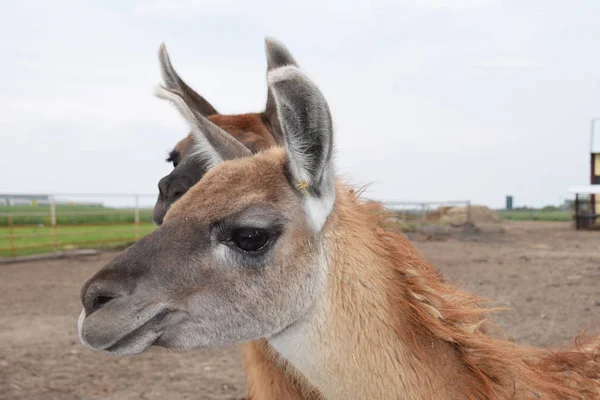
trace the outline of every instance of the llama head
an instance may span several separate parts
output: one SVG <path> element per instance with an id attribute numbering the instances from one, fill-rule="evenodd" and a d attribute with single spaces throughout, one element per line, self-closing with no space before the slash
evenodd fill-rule
<path id="1" fill-rule="evenodd" d="M 293 325 L 307 314 L 315 300 L 324 289 L 328 269 L 323 252 L 323 228 L 334 204 L 335 192 L 332 152 L 333 133 L 330 113 L 323 95 L 313 82 L 297 67 L 288 65 L 272 69 L 268 75 L 269 88 L 277 110 L 283 145 L 254 155 L 202 115 L 191 108 L 180 91 L 163 86 L 156 93 L 173 103 L 190 125 L 196 142 L 195 154 L 203 159 L 208 172 L 170 208 L 159 228 L 126 250 L 87 281 L 80 294 L 84 308 L 80 317 L 79 331 L 82 341 L 91 347 L 119 354 L 139 353 L 153 344 L 178 348 L 213 346 L 275 336 Z"/>

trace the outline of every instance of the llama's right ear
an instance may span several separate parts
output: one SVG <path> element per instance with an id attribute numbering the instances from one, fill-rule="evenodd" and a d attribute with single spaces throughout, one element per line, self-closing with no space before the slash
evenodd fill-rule
<path id="1" fill-rule="evenodd" d="M 320 231 L 333 207 L 335 196 L 334 172 L 332 162 L 333 140 L 333 130 L 330 112 L 326 100 L 318 88 L 299 68 L 292 66 L 285 66 L 272 70 L 268 75 L 268 83 L 276 103 L 279 120 L 287 153 L 287 169 L 294 185 L 305 198 L 305 211 L 315 231 Z"/>
<path id="2" fill-rule="evenodd" d="M 180 93 L 186 103 L 197 112 L 206 117 L 213 115 L 218 113 L 216 109 L 205 99 L 186 84 L 179 76 L 172 65 L 165 45 L 162 43 L 159 50 L 159 57 L 161 72 L 164 82 L 164 86 L 166 89 L 176 91 Z"/>
<path id="3" fill-rule="evenodd" d="M 287 48 L 282 43 L 275 39 L 269 37 L 265 39 L 265 50 L 267 61 L 267 76 L 270 71 L 285 66 L 293 66 L 298 67 L 298 65 L 294 58 Z M 273 135 L 275 139 L 279 144 L 283 144 L 283 140 L 282 133 L 278 118 L 276 104 L 271 89 L 268 88 L 265 114 L 271 125 Z"/>
<path id="4" fill-rule="evenodd" d="M 265 40 L 265 51 L 267 59 L 267 73 L 275 69 L 286 66 L 294 66 L 298 67 L 298 65 L 294 58 L 285 45 L 276 39 L 275 38 L 267 37 Z"/>
<path id="5" fill-rule="evenodd" d="M 183 96 L 180 92 L 166 88 L 162 86 L 159 86 L 154 90 L 157 97 L 170 101 L 181 114 L 190 126 L 194 140 L 194 147 L 193 156 L 197 157 L 210 169 L 219 162 L 253 155 L 250 150 L 229 134 L 187 104 Z"/>

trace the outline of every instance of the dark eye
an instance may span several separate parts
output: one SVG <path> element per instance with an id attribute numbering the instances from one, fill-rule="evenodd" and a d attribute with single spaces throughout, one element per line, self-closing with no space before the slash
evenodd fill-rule
<path id="1" fill-rule="evenodd" d="M 258 228 L 237 228 L 231 234 L 231 242 L 242 251 L 249 252 L 254 252 L 263 248 L 269 242 L 269 235 L 266 230 Z"/>
<path id="2" fill-rule="evenodd" d="M 172 162 L 174 168 L 176 168 L 179 164 L 181 160 L 181 158 L 179 152 L 176 150 L 172 150 L 169 154 L 168 158 L 165 160 L 168 162 Z"/>

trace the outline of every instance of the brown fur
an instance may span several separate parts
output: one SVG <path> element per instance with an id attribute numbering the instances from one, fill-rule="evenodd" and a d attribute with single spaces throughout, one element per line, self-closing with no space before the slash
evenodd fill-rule
<path id="1" fill-rule="evenodd" d="M 175 145 L 174 149 L 179 155 L 180 159 L 183 159 L 188 157 L 193 151 L 193 138 L 192 134 L 190 134 L 181 140 Z"/>
<path id="2" fill-rule="evenodd" d="M 241 142 L 254 153 L 270 148 L 277 144 L 271 133 L 269 124 L 263 113 L 253 113 L 251 114 L 229 115 L 222 115 L 218 114 L 209 117 L 210 120 Z"/>
<path id="3" fill-rule="evenodd" d="M 249 392 L 253 399 L 317 398 L 356 399 L 400 398 L 417 400 L 600 399 L 600 349 L 598 337 L 588 345 L 566 351 L 552 352 L 520 346 L 487 334 L 481 329 L 484 313 L 491 311 L 481 307 L 479 298 L 446 284 L 400 232 L 383 225 L 387 215 L 380 203 L 359 201 L 355 192 L 337 182 L 335 205 L 322 230 L 315 235 L 310 229 L 302 205 L 302 195 L 289 180 L 285 170 L 286 154 L 283 149 L 273 148 L 253 156 L 221 163 L 210 170 L 168 213 L 163 226 L 129 248 L 86 283 L 82 291 L 82 301 L 88 310 L 79 332 L 102 349 L 102 341 L 119 337 L 108 333 L 133 319 L 121 313 L 137 313 L 122 306 L 129 295 L 127 286 L 115 306 L 110 302 L 93 312 L 95 288 L 134 284 L 142 278 L 142 287 L 161 279 L 161 290 L 169 290 L 170 307 L 176 309 L 189 303 L 200 284 L 202 296 L 215 295 L 221 304 L 232 298 L 230 311 L 237 314 L 248 306 L 255 318 L 247 326 L 227 325 L 236 318 L 229 313 L 225 325 L 233 335 L 267 321 L 267 330 L 276 323 L 277 330 L 262 334 L 270 342 L 255 341 L 250 349 L 259 353 L 246 353 L 247 361 L 254 366 Z M 205 261 L 212 253 L 194 253 L 198 244 L 206 245 L 207 226 L 253 207 L 271 210 L 287 219 L 288 228 L 279 238 L 271 256 L 272 262 L 257 271 Z M 280 325 L 278 310 L 286 312 L 304 299 L 296 295 L 304 293 L 310 298 L 310 309 Z M 184 336 L 190 340 L 195 333 L 222 335 L 222 329 L 194 325 Z M 320 277 L 314 291 L 301 292 L 306 275 Z M 161 336 L 163 346 L 178 333 L 176 327 Z M 223 319 L 204 310 L 201 315 L 220 324 Z M 251 283 L 248 277 L 259 278 Z"/>
<path id="4" fill-rule="evenodd" d="M 332 311 L 329 328 L 319 339 L 331 347 L 320 347 L 322 353 L 333 352 L 338 358 L 337 363 L 325 366 L 327 373 L 355 390 L 356 398 L 379 398 L 404 396 L 409 399 L 469 400 L 522 399 L 600 399 L 600 347 L 598 343 L 569 350 L 554 352 L 524 347 L 487 335 L 484 330 L 484 314 L 491 311 L 480 306 L 482 299 L 446 284 L 437 271 L 428 264 L 402 233 L 384 225 L 387 215 L 380 203 L 359 200 L 356 192 L 338 184 L 336 205 L 324 229 L 330 268 L 328 289 Z M 222 165 L 209 172 L 201 185 L 192 190 L 186 200 L 176 205 L 169 216 L 195 215 L 199 210 L 220 209 L 220 213 L 229 214 L 228 207 L 239 207 L 239 202 L 222 202 L 223 185 L 233 189 L 228 194 L 239 200 L 251 194 L 252 201 L 267 206 L 273 198 L 283 196 L 286 189 L 285 177 L 281 173 L 284 158 L 281 149 L 273 149 L 251 159 L 233 161 L 243 168 Z M 244 345 L 250 399 L 324 399 L 293 366 L 282 358 L 265 340 L 259 340 Z M 334 394 L 336 388 L 317 386 Z M 203 202 L 195 201 L 201 195 Z"/>
<path id="5" fill-rule="evenodd" d="M 413 368 L 423 367 L 422 373 L 443 376 L 442 365 L 449 372 L 443 385 L 443 391 L 454 394 L 455 399 L 513 399 L 545 398 L 558 400 L 575 399 L 600 399 L 600 347 L 597 342 L 584 348 L 580 346 L 572 350 L 553 352 L 519 346 L 487 335 L 481 328 L 483 314 L 489 311 L 479 306 L 481 299 L 444 283 L 439 275 L 415 250 L 402 233 L 384 227 L 385 211 L 375 202 L 360 202 L 353 192 L 338 191 L 335 218 L 335 231 L 341 230 L 345 236 L 351 235 L 344 226 L 361 230 L 353 233 L 369 244 L 373 264 L 387 266 L 388 271 L 380 271 L 388 278 L 386 288 L 389 301 L 389 318 L 393 328 L 404 343 L 412 343 L 411 351 L 415 361 Z M 442 387 L 430 387 L 428 398 L 438 398 L 435 394 Z M 354 243 L 353 248 L 358 250 L 359 243 Z"/>

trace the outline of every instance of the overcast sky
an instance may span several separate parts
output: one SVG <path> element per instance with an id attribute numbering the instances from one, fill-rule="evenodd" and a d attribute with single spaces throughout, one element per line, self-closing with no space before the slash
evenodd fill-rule
<path id="1" fill-rule="evenodd" d="M 505 194 L 514 194 L 517 205 L 546 205 L 568 196 L 568 186 L 589 183 L 590 118 L 600 116 L 600 1 L 461 0 L 303 1 L 294 6 L 260 0 L 110 1 L 3 1 L 0 21 L 2 58 L 0 80 L 0 192 L 16 193 L 63 192 L 156 193 L 157 180 L 172 169 L 164 160 L 169 149 L 187 133 L 187 126 L 172 107 L 151 95 L 153 87 L 160 82 L 157 57 L 158 45 L 164 40 L 179 74 L 222 113 L 262 111 L 266 97 L 264 36 L 274 36 L 286 44 L 300 64 L 322 89 L 331 107 L 336 128 L 336 161 L 339 173 L 356 184 L 372 183 L 369 196 L 389 200 L 448 200 L 465 199 L 495 207 L 503 206 Z"/>

